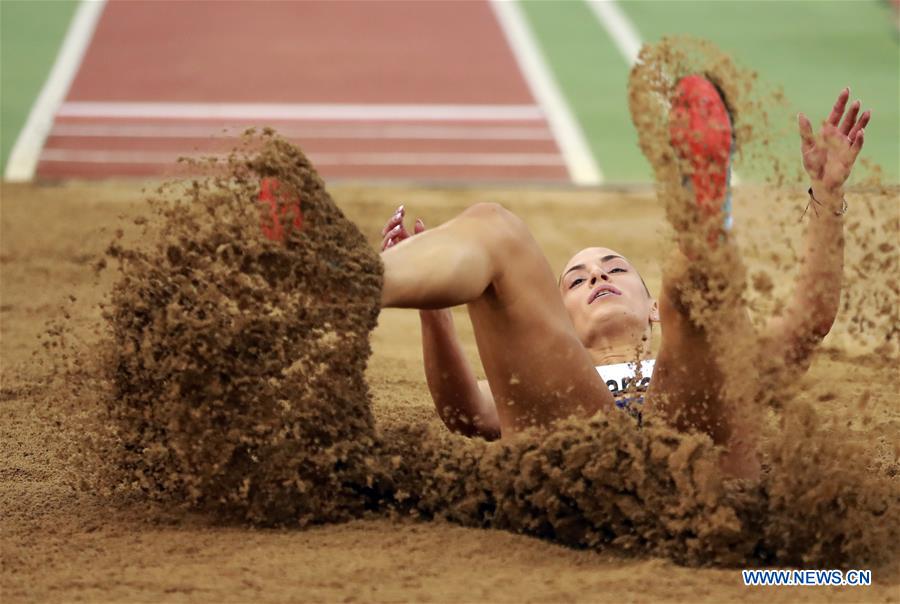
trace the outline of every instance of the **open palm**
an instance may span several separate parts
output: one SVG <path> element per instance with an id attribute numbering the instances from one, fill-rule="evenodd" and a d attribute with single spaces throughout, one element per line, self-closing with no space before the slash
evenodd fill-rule
<path id="1" fill-rule="evenodd" d="M 815 187 L 827 191 L 839 191 L 848 178 L 864 142 L 864 129 L 871 117 L 871 112 L 867 110 L 859 116 L 860 102 L 855 100 L 847 111 L 847 104 L 850 94 L 849 88 L 845 88 L 839 95 L 830 114 L 823 124 L 819 136 L 815 136 L 809 119 L 801 112 L 798 116 L 803 164 Z"/>

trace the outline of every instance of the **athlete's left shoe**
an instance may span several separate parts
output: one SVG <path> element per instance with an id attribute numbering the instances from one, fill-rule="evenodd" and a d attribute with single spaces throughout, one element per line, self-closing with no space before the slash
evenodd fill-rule
<path id="1" fill-rule="evenodd" d="M 669 119 L 670 142 L 676 152 L 690 167 L 689 173 L 685 174 L 683 183 L 691 192 L 700 212 L 700 220 L 720 217 L 719 228 L 726 232 L 732 227 L 730 178 L 734 143 L 734 135 L 730 113 L 718 89 L 705 76 L 691 75 L 678 80 L 672 102 Z"/>

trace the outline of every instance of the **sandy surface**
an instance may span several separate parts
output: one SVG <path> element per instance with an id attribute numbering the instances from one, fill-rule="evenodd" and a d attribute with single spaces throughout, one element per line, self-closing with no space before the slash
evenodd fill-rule
<path id="1" fill-rule="evenodd" d="M 521 535 L 399 519 L 374 519 L 304 530 L 264 530 L 216 526 L 202 517 L 148 510 L 139 502 L 118 502 L 73 492 L 63 484 L 70 470 L 61 462 L 54 435 L 65 427 L 46 424 L 36 412 L 45 400 L 49 382 L 38 336 L 48 320 L 70 314 L 78 336 L 90 341 L 100 320 L 99 303 L 115 277 L 111 270 L 96 278 L 91 267 L 121 224 L 128 239 L 139 231 L 127 218 L 145 211 L 139 186 L 132 184 L 54 186 L 2 186 L 0 246 L 0 302 L 2 379 L 0 427 L 0 504 L 2 508 L 2 601 L 548 601 L 897 601 L 900 597 L 900 575 L 887 569 L 875 574 L 872 588 L 745 588 L 738 569 L 680 567 L 666 560 L 628 557 L 612 552 L 577 551 Z M 434 226 L 476 201 L 500 201 L 524 218 L 556 268 L 581 247 L 600 244 L 619 250 L 640 267 L 651 291 L 659 290 L 659 261 L 665 250 L 662 213 L 651 192 L 621 193 L 558 191 L 364 189 L 348 186 L 331 188 L 336 201 L 373 241 L 397 204 L 406 203 L 409 213 Z M 886 438 L 898 442 L 900 415 L 896 401 L 900 374 L 862 356 L 846 334 L 836 333 L 805 379 L 801 393 L 826 413 L 856 418 L 860 393 L 870 389 L 865 421 L 856 419 L 859 440 Z M 384 311 L 373 337 L 374 352 L 367 372 L 377 415 L 437 422 L 424 380 L 416 312 Z M 737 194 L 737 221 L 763 218 L 771 210 L 754 190 Z M 469 323 L 462 312 L 456 322 L 473 361 L 477 359 Z"/>

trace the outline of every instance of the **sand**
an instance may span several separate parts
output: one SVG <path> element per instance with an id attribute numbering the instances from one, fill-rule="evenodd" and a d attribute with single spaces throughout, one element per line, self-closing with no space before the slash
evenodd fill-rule
<path id="1" fill-rule="evenodd" d="M 551 592 L 525 588 L 518 575 L 539 573 L 514 570 L 491 538 L 498 533 L 528 535 L 571 548 L 557 559 L 587 558 L 611 575 L 640 576 L 647 564 L 681 564 L 698 574 L 731 569 L 738 589 L 740 567 L 871 568 L 883 581 L 865 594 L 889 598 L 898 580 L 900 517 L 897 447 L 897 237 L 896 192 L 872 180 L 855 188 L 857 216 L 847 227 L 848 258 L 841 318 L 808 375 L 772 356 L 749 331 L 736 329 L 746 308 L 757 326 L 780 312 L 796 266 L 797 185 L 776 165 L 770 186 L 735 191 L 739 229 L 725 235 L 715 209 L 696 213 L 681 179 L 690 170 L 667 146 L 665 100 L 681 75 L 702 71 L 727 95 L 740 159 L 766 158 L 767 118 L 753 76 L 703 41 L 667 40 L 645 50 L 628 86 L 632 115 L 657 178 L 656 194 L 577 191 L 490 191 L 491 196 L 524 218 L 556 266 L 581 246 L 602 244 L 628 255 L 655 291 L 660 283 L 656 260 L 676 243 L 689 259 L 676 294 L 705 332 L 724 376 L 722 403 L 743 427 L 741 439 L 759 433 L 763 470 L 759 480 L 733 480 L 722 474 L 711 438 L 676 418 L 646 414 L 640 424 L 624 413 L 567 420 L 491 443 L 450 434 L 438 423 L 422 386 L 417 337 L 408 313 L 378 312 L 382 265 L 374 249 L 380 226 L 399 199 L 433 226 L 477 200 L 482 191 L 337 189 L 337 204 L 300 151 L 267 132 L 249 139 L 222 164 L 201 166 L 208 176 L 157 187 L 148 203 L 119 201 L 125 215 L 115 224 L 105 203 L 93 203 L 94 225 L 108 225 L 112 243 L 78 251 L 79 277 L 55 292 L 57 305 L 35 315 L 42 349 L 13 328 L 15 384 L 2 392 L 22 408 L 8 426 L 12 462 L 4 503 L 31 501 L 5 517 L 15 554 L 4 558 L 5 593 L 29 595 L 29 573 L 59 551 L 57 542 L 22 553 L 37 525 L 52 522 L 48 537 L 121 539 L 115 527 L 241 539 L 220 555 L 246 551 L 249 538 L 305 540 L 357 530 L 386 533 L 370 541 L 363 565 L 376 566 L 377 581 L 335 578 L 334 569 L 353 555 L 353 536 L 321 571 L 304 575 L 288 598 L 336 600 L 371 587 L 361 599 L 604 599 L 591 587 L 569 592 L 583 576 L 558 570 L 541 584 Z M 502 571 L 488 573 L 466 553 L 434 582 L 427 553 L 402 566 L 383 549 L 404 533 L 414 542 L 425 529 L 439 531 L 434 557 L 445 561 L 449 542 L 490 534 L 483 556 L 502 561 Z M 28 264 L 45 257 L 33 234 L 3 245 L 4 280 L 18 271 L 23 282 L 51 276 L 65 262 L 44 260 L 43 272 Z M 24 204 L 48 190 L 5 186 L 3 228 L 9 230 L 7 200 L 44 238 L 55 220 Z M 222 584 L 171 572 L 182 579 L 166 592 L 216 591 Z M 171 560 L 172 544 L 162 537 L 149 539 L 150 556 Z M 260 226 L 259 183 L 275 197 Z M 650 585 L 635 593 L 654 599 L 671 597 L 674 590 Z M 4 302 L 3 355 L 7 359 L 8 319 L 20 306 Z M 451 593 L 447 584 L 484 587 L 477 595 Z M 691 591 L 718 601 L 739 593 L 724 587 L 722 593 Z M 855 598 L 860 592 L 825 590 L 812 595 Z M 87 190 L 129 199 L 132 193 L 106 187 Z M 321 563 L 325 541 L 302 550 Z M 115 600 L 149 597 L 143 593 L 92 595 Z M 182 556 L 205 559 L 193 540 Z M 663 214 L 676 233 L 660 234 Z M 281 556 L 266 555 L 267 575 Z M 140 588 L 157 589 L 161 580 L 144 580 Z M 819 282 L 816 295 L 829 295 L 829 284 Z M 20 305 L 35 303 L 25 287 Z M 418 551 L 401 538 L 398 549 Z M 242 591 L 224 599 L 248 599 Z"/>
<path id="2" fill-rule="evenodd" d="M 123 242 L 136 242 L 143 228 L 132 220 L 149 212 L 135 185 L 75 185 L 59 187 L 4 186 L 2 206 L 2 342 L 4 415 L 2 420 L 3 482 L 3 600 L 164 600 L 225 601 L 301 599 L 311 601 L 459 601 L 735 600 L 886 601 L 896 597 L 900 577 L 887 566 L 877 570 L 872 588 L 744 588 L 735 567 L 703 568 L 679 566 L 668 559 L 610 549 L 573 549 L 506 531 L 459 527 L 445 521 L 407 519 L 398 514 L 306 529 L 259 530 L 123 495 L 110 499 L 70 489 L 73 471 L 60 456 L 62 427 L 46 422 L 44 409 L 54 389 L 38 336 L 48 320 L 69 316 L 74 335 L 90 344 L 102 337 L 94 331 L 103 322 L 97 305 L 117 277 L 109 270 L 96 277 L 92 265 L 99 260 L 117 228 L 123 228 Z M 641 268 L 651 290 L 658 290 L 664 248 L 663 213 L 651 192 L 600 193 L 557 190 L 538 191 L 369 189 L 347 187 L 331 189 L 340 207 L 375 244 L 383 222 L 400 202 L 435 225 L 477 200 L 498 200 L 523 216 L 554 265 L 561 265 L 573 250 L 599 241 L 624 253 Z M 897 476 L 895 445 L 900 426 L 895 397 L 899 380 L 895 357 L 888 366 L 859 339 L 849 338 L 846 316 L 802 383 L 796 402 L 814 405 L 823 419 L 837 423 L 861 450 L 873 447 L 882 453 L 868 457 L 881 476 Z M 415 312 L 384 311 L 372 339 L 373 353 L 366 372 L 377 426 L 430 426 L 437 436 L 442 432 L 425 387 Z M 736 198 L 738 220 L 751 224 L 769 213 L 760 190 L 740 189 Z M 474 344 L 467 320 L 461 314 L 456 321 L 474 362 Z M 891 197 L 869 196 L 881 217 L 891 209 Z M 799 191 L 793 208 L 800 212 L 805 201 Z M 865 228 L 877 220 L 860 216 Z M 808 526 L 818 527 L 814 509 Z M 766 269 L 765 257 L 755 263 Z"/>

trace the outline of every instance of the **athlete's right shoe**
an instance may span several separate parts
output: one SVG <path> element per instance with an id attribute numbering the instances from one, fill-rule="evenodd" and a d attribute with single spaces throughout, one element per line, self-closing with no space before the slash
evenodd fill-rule
<path id="1" fill-rule="evenodd" d="M 718 89 L 705 77 L 698 75 L 690 75 L 677 82 L 669 117 L 670 141 L 676 153 L 690 165 L 689 173 L 685 174 L 683 183 L 691 192 L 697 204 L 701 219 L 721 218 L 720 227 L 725 232 L 732 227 L 730 178 L 734 136 L 730 114 Z"/>

